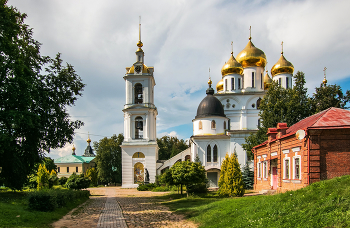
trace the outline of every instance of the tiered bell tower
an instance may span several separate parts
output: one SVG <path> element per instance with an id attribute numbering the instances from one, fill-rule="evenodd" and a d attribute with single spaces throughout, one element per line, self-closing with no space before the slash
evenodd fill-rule
<path id="1" fill-rule="evenodd" d="M 126 188 L 137 187 L 139 183 L 144 182 L 146 177 L 149 177 L 149 182 L 155 182 L 156 170 L 156 162 L 158 158 L 158 149 L 156 139 L 156 123 L 157 109 L 154 103 L 154 91 L 155 81 L 153 75 L 154 67 L 147 67 L 144 63 L 144 53 L 142 49 L 143 45 L 141 41 L 141 24 L 139 24 L 139 40 L 137 44 L 136 61 L 131 67 L 127 67 L 124 78 L 126 85 L 126 102 L 123 109 L 124 115 L 124 141 L 121 146 L 122 150 L 122 187 Z"/>

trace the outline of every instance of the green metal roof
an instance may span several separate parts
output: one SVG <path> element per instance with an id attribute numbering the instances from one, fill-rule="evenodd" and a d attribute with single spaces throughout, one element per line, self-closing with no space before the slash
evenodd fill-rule
<path id="1" fill-rule="evenodd" d="M 54 163 L 89 163 L 96 157 L 86 157 L 74 155 L 69 155 L 56 159 L 54 159 Z"/>

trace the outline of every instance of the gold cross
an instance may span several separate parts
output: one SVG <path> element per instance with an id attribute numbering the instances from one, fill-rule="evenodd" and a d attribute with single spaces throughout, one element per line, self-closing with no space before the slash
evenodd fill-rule
<path id="1" fill-rule="evenodd" d="M 231 54 L 233 54 L 233 41 L 231 41 L 231 47 L 232 51 Z"/>
<path id="2" fill-rule="evenodd" d="M 282 49 L 282 53 L 280 54 L 283 54 L 283 40 L 281 43 Z"/>
<path id="3" fill-rule="evenodd" d="M 327 68 L 325 66 L 323 72 L 324 70 L 324 76 L 326 79 L 326 72 Z"/>
<path id="4" fill-rule="evenodd" d="M 250 35 L 249 40 L 251 40 L 251 27 L 250 25 L 249 32 L 250 30 Z"/>

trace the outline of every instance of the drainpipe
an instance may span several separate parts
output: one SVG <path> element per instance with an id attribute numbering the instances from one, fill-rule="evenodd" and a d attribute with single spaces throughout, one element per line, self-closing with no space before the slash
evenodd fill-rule
<path id="1" fill-rule="evenodd" d="M 307 137 L 307 144 L 308 160 L 308 172 L 307 176 L 308 175 L 307 183 L 309 186 L 310 182 L 310 135 L 308 133 L 308 129 L 306 129 Z"/>

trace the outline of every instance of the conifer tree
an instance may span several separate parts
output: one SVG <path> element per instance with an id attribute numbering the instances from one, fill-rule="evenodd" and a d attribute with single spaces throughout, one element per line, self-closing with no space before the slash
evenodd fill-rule
<path id="1" fill-rule="evenodd" d="M 221 167 L 221 170 L 219 182 L 219 190 L 218 192 L 220 196 L 230 196 L 228 197 L 237 196 L 243 196 L 244 194 L 244 184 L 240 167 L 240 165 L 236 156 L 235 153 L 230 156 L 227 153 Z"/>
<path id="2" fill-rule="evenodd" d="M 254 173 L 250 168 L 248 162 L 247 162 L 245 166 L 243 168 L 242 176 L 244 184 L 245 184 L 245 189 L 253 189 L 254 181 Z"/>
<path id="3" fill-rule="evenodd" d="M 37 186 L 38 190 L 39 190 L 50 187 L 49 186 L 49 181 L 50 175 L 48 171 L 45 166 L 40 164 L 39 167 L 37 174 L 38 178 L 37 179 L 38 184 Z"/>

